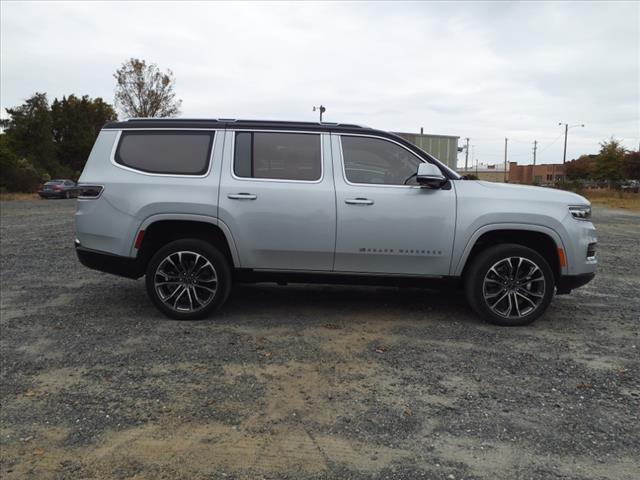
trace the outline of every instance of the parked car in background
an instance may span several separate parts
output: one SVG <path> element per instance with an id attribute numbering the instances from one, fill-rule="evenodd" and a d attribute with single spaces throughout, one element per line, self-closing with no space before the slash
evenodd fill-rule
<path id="1" fill-rule="evenodd" d="M 43 198 L 49 199 L 50 198 L 67 198 L 67 199 L 78 196 L 78 187 L 74 181 L 67 179 L 55 179 L 47 182 L 39 188 L 37 193 Z"/>
<path id="2" fill-rule="evenodd" d="M 621 190 L 624 192 L 635 193 L 639 193 L 640 191 L 640 181 L 636 180 L 629 180 L 621 184 Z"/>

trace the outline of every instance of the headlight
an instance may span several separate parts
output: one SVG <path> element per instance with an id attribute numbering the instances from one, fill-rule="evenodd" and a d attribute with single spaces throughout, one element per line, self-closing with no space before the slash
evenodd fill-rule
<path id="1" fill-rule="evenodd" d="M 591 206 L 569 206 L 569 211 L 573 217 L 579 220 L 589 220 L 591 217 Z"/>

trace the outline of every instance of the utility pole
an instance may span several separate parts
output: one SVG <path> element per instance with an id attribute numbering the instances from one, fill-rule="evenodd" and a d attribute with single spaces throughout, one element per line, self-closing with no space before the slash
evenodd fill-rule
<path id="1" fill-rule="evenodd" d="M 507 153 L 508 143 L 508 139 L 509 138 L 505 137 L 504 157 L 504 183 L 507 183 Z"/>
<path id="2" fill-rule="evenodd" d="M 476 156 L 475 161 L 475 176 L 478 177 L 478 160 Z M 474 161 L 475 151 L 475 145 L 473 145 L 471 146 L 472 156 L 472 165 Z"/>
<path id="3" fill-rule="evenodd" d="M 322 104 L 318 107 L 314 106 L 313 109 L 314 113 L 317 110 L 319 110 L 319 120 L 321 124 L 322 122 L 323 113 L 326 111 L 326 106 L 325 108 Z"/>
<path id="4" fill-rule="evenodd" d="M 565 124 L 564 144 L 563 159 L 563 166 L 566 162 L 566 154 L 567 146 L 568 128 L 568 124 Z"/>
<path id="5" fill-rule="evenodd" d="M 565 126 L 564 139 L 564 145 L 563 162 L 563 166 L 566 162 L 567 140 L 568 135 L 568 131 L 570 128 L 579 127 L 584 127 L 585 125 L 583 124 L 569 125 L 566 123 L 559 122 L 558 126 L 559 125 L 563 125 Z"/>
<path id="6" fill-rule="evenodd" d="M 467 173 L 468 167 L 469 148 L 469 140 L 471 140 L 467 137 L 464 139 L 466 140 L 465 155 L 465 173 Z M 473 162 L 473 157 L 472 160 Z"/>
<path id="7" fill-rule="evenodd" d="M 537 144 L 538 143 L 537 140 L 534 140 L 533 155 L 533 165 L 535 168 L 536 162 Z"/>

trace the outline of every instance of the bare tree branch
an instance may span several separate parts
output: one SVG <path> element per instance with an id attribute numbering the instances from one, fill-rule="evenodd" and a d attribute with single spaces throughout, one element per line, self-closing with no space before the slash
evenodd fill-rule
<path id="1" fill-rule="evenodd" d="M 118 69 L 114 75 L 116 81 L 115 104 L 125 117 L 171 117 L 179 115 L 182 99 L 177 99 L 174 91 L 175 79 L 172 71 L 161 72 L 156 64 L 147 64 L 145 60 L 131 58 Z"/>

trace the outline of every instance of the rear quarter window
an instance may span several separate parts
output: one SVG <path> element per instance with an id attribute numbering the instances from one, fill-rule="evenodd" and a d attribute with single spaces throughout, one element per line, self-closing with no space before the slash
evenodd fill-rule
<path id="1" fill-rule="evenodd" d="M 204 175 L 208 170 L 214 138 L 214 132 L 204 131 L 200 132 L 174 131 L 122 131 L 115 156 L 116 163 L 137 170 L 150 173 L 186 175 Z"/>

